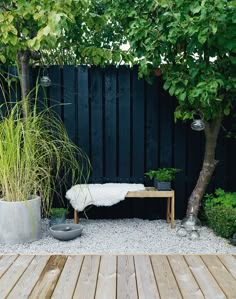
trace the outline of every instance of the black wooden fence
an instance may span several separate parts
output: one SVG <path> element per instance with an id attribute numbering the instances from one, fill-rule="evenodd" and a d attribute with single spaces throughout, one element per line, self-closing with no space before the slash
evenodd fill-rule
<path id="1" fill-rule="evenodd" d="M 195 132 L 190 129 L 190 122 L 184 123 L 180 122 L 174 123 L 173 113 L 176 104 L 175 99 L 171 97 L 163 90 L 161 79 L 156 78 L 151 86 L 144 80 L 138 80 L 137 69 L 130 69 L 124 66 L 117 68 L 112 66 L 104 68 L 83 66 L 76 67 L 72 66 L 51 66 L 48 70 L 44 70 L 44 74 L 48 72 L 52 85 L 46 89 L 49 105 L 53 106 L 62 119 L 70 137 L 76 143 L 87 153 L 90 158 L 93 169 L 91 178 L 91 182 L 123 182 L 150 183 L 144 177 L 144 172 L 150 169 L 155 169 L 159 167 L 175 167 L 183 170 L 178 174 L 173 186 L 176 192 L 176 216 L 180 218 L 184 217 L 188 198 L 198 176 L 202 161 L 204 148 L 204 132 Z M 93 208 L 88 213 L 90 217 L 105 217 L 109 218 L 124 217 L 138 217 L 154 219 L 165 215 L 165 201 L 153 199 L 129 199 L 109 208 Z M 217 157 L 220 161 L 208 191 L 211 191 L 216 187 L 222 187 L 228 190 L 236 190 L 234 175 L 236 164 L 235 154 L 236 144 L 231 140 L 224 138 L 223 130 L 217 151 Z M 38 69 L 32 69 L 32 83 L 36 80 Z M 39 93 L 41 99 L 46 98 L 42 88 Z"/>

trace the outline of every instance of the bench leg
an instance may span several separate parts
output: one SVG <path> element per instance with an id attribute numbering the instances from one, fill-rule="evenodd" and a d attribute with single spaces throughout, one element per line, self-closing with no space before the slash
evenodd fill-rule
<path id="1" fill-rule="evenodd" d="M 79 220 L 78 212 L 75 208 L 74 211 L 74 223 L 77 224 L 78 224 Z"/>
<path id="2" fill-rule="evenodd" d="M 172 229 L 176 226 L 174 224 L 175 216 L 175 196 L 173 195 L 171 199 L 171 227 Z"/>
<path id="3" fill-rule="evenodd" d="M 171 198 L 168 197 L 167 199 L 167 203 L 166 216 L 166 222 L 169 223 L 170 223 L 170 202 Z"/>

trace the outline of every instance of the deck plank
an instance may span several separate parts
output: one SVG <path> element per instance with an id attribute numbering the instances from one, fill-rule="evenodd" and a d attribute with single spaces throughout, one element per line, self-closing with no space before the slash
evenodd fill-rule
<path id="1" fill-rule="evenodd" d="M 101 257 L 97 286 L 95 297 L 95 299 L 107 299 L 107 298 L 111 299 L 115 299 L 116 297 L 116 256 L 110 255 L 105 255 Z"/>
<path id="2" fill-rule="evenodd" d="M 78 280 L 73 297 L 75 299 L 87 299 L 94 298 L 97 284 L 97 280 L 99 268 L 100 260 L 100 256 L 94 255 L 96 256 L 85 256 L 84 260 Z"/>
<path id="3" fill-rule="evenodd" d="M 152 268 L 151 262 L 149 256 L 134 256 L 135 265 L 137 282 L 138 295 L 139 299 L 155 299 L 160 298 L 156 283 L 154 274 Z"/>
<path id="4" fill-rule="evenodd" d="M 134 260 L 133 256 L 118 256 L 117 273 L 117 299 L 138 299 L 137 291 L 137 287 L 135 275 Z"/>
<path id="5" fill-rule="evenodd" d="M 0 294 L 1 298 L 5 298 L 10 292 L 15 285 L 30 263 L 34 257 L 35 256 L 24 255 L 26 256 L 19 256 L 9 268 L 1 278 L 0 283 Z"/>
<path id="6" fill-rule="evenodd" d="M 199 256 L 192 256 L 187 255 L 186 257 L 185 255 L 185 259 L 196 280 L 202 291 L 205 297 L 205 298 L 209 298 L 213 299 L 217 298 L 218 299 L 226 299 L 226 297 L 213 277 L 202 260 Z"/>
<path id="7" fill-rule="evenodd" d="M 37 282 L 39 278 L 41 273 L 46 265 L 50 257 L 49 255 L 45 255 L 41 256 L 35 256 L 33 260 L 31 262 L 28 267 L 19 280 L 16 285 L 10 293 L 7 298 L 9 299 L 22 298 L 27 298 L 30 294 L 32 290 Z"/>
<path id="8" fill-rule="evenodd" d="M 233 256 L 229 255 L 219 255 L 218 257 L 224 265 L 235 279 L 236 279 L 236 260 Z"/>
<path id="9" fill-rule="evenodd" d="M 83 260 L 83 256 L 68 256 L 67 260 L 65 264 L 59 279 L 54 290 L 51 298 L 56 299 L 62 299 L 60 298 L 66 299 L 70 299 L 74 296 L 73 295 L 77 281 L 81 268 Z"/>
<path id="10" fill-rule="evenodd" d="M 51 256 L 46 266 L 41 274 L 37 283 L 35 287 L 29 297 L 30 299 L 42 298 L 46 299 L 51 298 L 51 296 L 63 268 L 67 258 L 66 256 L 56 255 L 55 256 Z"/>
<path id="11" fill-rule="evenodd" d="M 16 259 L 17 259 L 18 255 L 3 255 L 5 256 L 1 256 L 0 261 L 0 277 L 1 279 L 1 275 L 2 277 L 3 275 L 8 269 Z"/>
<path id="12" fill-rule="evenodd" d="M 169 255 L 168 258 L 171 267 L 177 282 L 180 289 L 180 291 L 183 297 L 188 299 L 191 298 L 204 298 L 204 297 L 200 289 L 191 272 L 186 262 L 185 261 L 183 256 L 179 255 Z"/>
<path id="13" fill-rule="evenodd" d="M 156 256 L 151 256 L 151 260 L 153 267 L 156 280 L 158 288 L 160 293 L 160 297 L 163 299 L 171 298 L 172 299 L 178 299 L 182 298 L 181 294 L 178 287 L 177 283 L 170 267 L 167 257 L 162 255 L 154 255 Z"/>
<path id="14" fill-rule="evenodd" d="M 219 285 L 228 298 L 232 299 L 236 299 L 236 282 L 232 275 L 231 275 L 225 267 L 221 262 L 217 256 L 209 255 L 202 255 L 201 257 L 211 273 L 212 274 Z"/>
<path id="15" fill-rule="evenodd" d="M 100 256 L 94 255 L 89 256 L 77 255 L 68 256 L 64 255 L 0 255 L 0 299 L 30 298 L 34 299 L 41 298 L 47 299 L 51 298 L 56 299 L 95 299 L 160 299 L 201 298 L 218 299 L 225 298 L 236 299 L 236 260 L 234 255 L 225 255 L 151 255 L 134 255 L 123 255 L 119 256 L 109 255 Z"/>

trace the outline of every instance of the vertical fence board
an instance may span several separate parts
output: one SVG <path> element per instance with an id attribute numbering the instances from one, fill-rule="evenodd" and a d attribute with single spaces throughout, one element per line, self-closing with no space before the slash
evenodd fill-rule
<path id="1" fill-rule="evenodd" d="M 49 89 L 49 93 L 50 105 L 51 108 L 61 119 L 62 115 L 62 106 L 61 83 L 61 70 L 60 66 L 51 66 L 49 69 L 49 77 L 51 80 L 52 84 Z"/>
<path id="2" fill-rule="evenodd" d="M 144 102 L 144 80 L 138 80 L 137 69 L 133 69 L 133 87 L 132 94 L 133 92 L 132 109 L 132 173 L 133 179 L 138 182 L 143 182 L 144 170 L 144 117 L 145 113 Z"/>
<path id="3" fill-rule="evenodd" d="M 103 136 L 104 138 L 103 131 L 103 75 L 100 69 L 96 67 L 92 67 L 91 70 L 91 158 L 91 162 L 93 170 L 92 171 L 92 176 L 91 180 L 94 182 L 98 182 L 102 180 L 103 176 L 103 141 L 104 143 Z"/>
<path id="4" fill-rule="evenodd" d="M 160 94 L 160 143 L 160 167 L 171 167 L 172 165 L 172 148 L 173 144 L 172 140 L 173 126 L 173 98 L 172 98 L 164 91 L 162 89 L 161 83 L 159 83 L 158 87 L 158 91 Z"/>
<path id="5" fill-rule="evenodd" d="M 63 94 L 64 102 L 64 107 L 63 105 L 64 111 L 64 123 L 67 130 L 69 136 L 73 142 L 76 142 L 76 115 L 75 94 L 75 70 L 74 66 L 64 66 L 63 71 L 63 78 L 64 96 Z"/>
<path id="6" fill-rule="evenodd" d="M 78 99 L 77 97 L 78 105 L 78 143 L 81 148 L 85 151 L 88 156 L 90 152 L 89 135 L 90 128 L 89 119 L 89 90 L 88 71 L 88 67 L 86 66 L 79 66 L 78 69 Z"/>
<path id="7" fill-rule="evenodd" d="M 125 182 L 130 180 L 130 152 L 131 148 L 130 131 L 131 126 L 130 125 L 130 111 L 131 107 L 130 102 L 130 70 L 125 67 L 120 67 L 118 70 L 118 88 L 119 102 L 118 100 L 119 106 L 119 141 L 118 145 L 119 161 L 119 176 L 121 181 Z"/>
<path id="8" fill-rule="evenodd" d="M 104 97 L 105 95 L 105 133 L 104 131 L 105 136 L 104 141 L 105 139 L 105 158 L 104 156 L 105 162 L 105 176 L 108 181 L 112 182 L 116 181 L 117 167 L 117 151 L 116 153 L 117 145 L 116 143 L 117 139 L 117 133 L 116 126 L 117 128 L 116 107 L 116 70 L 114 67 L 110 67 L 105 70 L 104 74 L 105 88 Z"/>
<path id="9" fill-rule="evenodd" d="M 181 170 L 178 174 L 177 172 L 176 178 L 174 182 L 174 188 L 177 195 L 178 193 L 178 201 L 176 205 L 176 214 L 181 215 L 180 217 L 183 218 L 185 214 L 185 209 L 182 207 L 186 207 L 187 203 L 186 192 L 186 158 L 185 160 L 186 154 L 186 127 L 181 121 L 177 121 L 175 125 L 174 132 L 174 167 Z"/>
<path id="10" fill-rule="evenodd" d="M 157 169 L 158 167 L 158 158 L 159 154 L 158 141 L 159 117 L 158 111 L 159 107 L 159 101 L 157 89 L 157 82 L 156 82 L 152 85 L 147 84 L 147 96 L 146 103 L 147 107 L 146 112 L 146 162 L 146 168 L 145 170 L 147 171 L 151 169 Z"/>

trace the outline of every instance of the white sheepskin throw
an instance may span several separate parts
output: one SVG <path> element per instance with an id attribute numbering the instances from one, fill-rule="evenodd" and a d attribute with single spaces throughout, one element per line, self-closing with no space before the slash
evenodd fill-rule
<path id="1" fill-rule="evenodd" d="M 72 207 L 78 211 L 83 211 L 85 207 L 90 205 L 101 206 L 111 206 L 125 199 L 126 194 L 130 191 L 138 191 L 145 190 L 144 184 L 138 184 L 116 183 L 107 183 L 105 184 L 82 184 L 74 186 L 66 192 L 66 198 L 69 200 Z"/>

